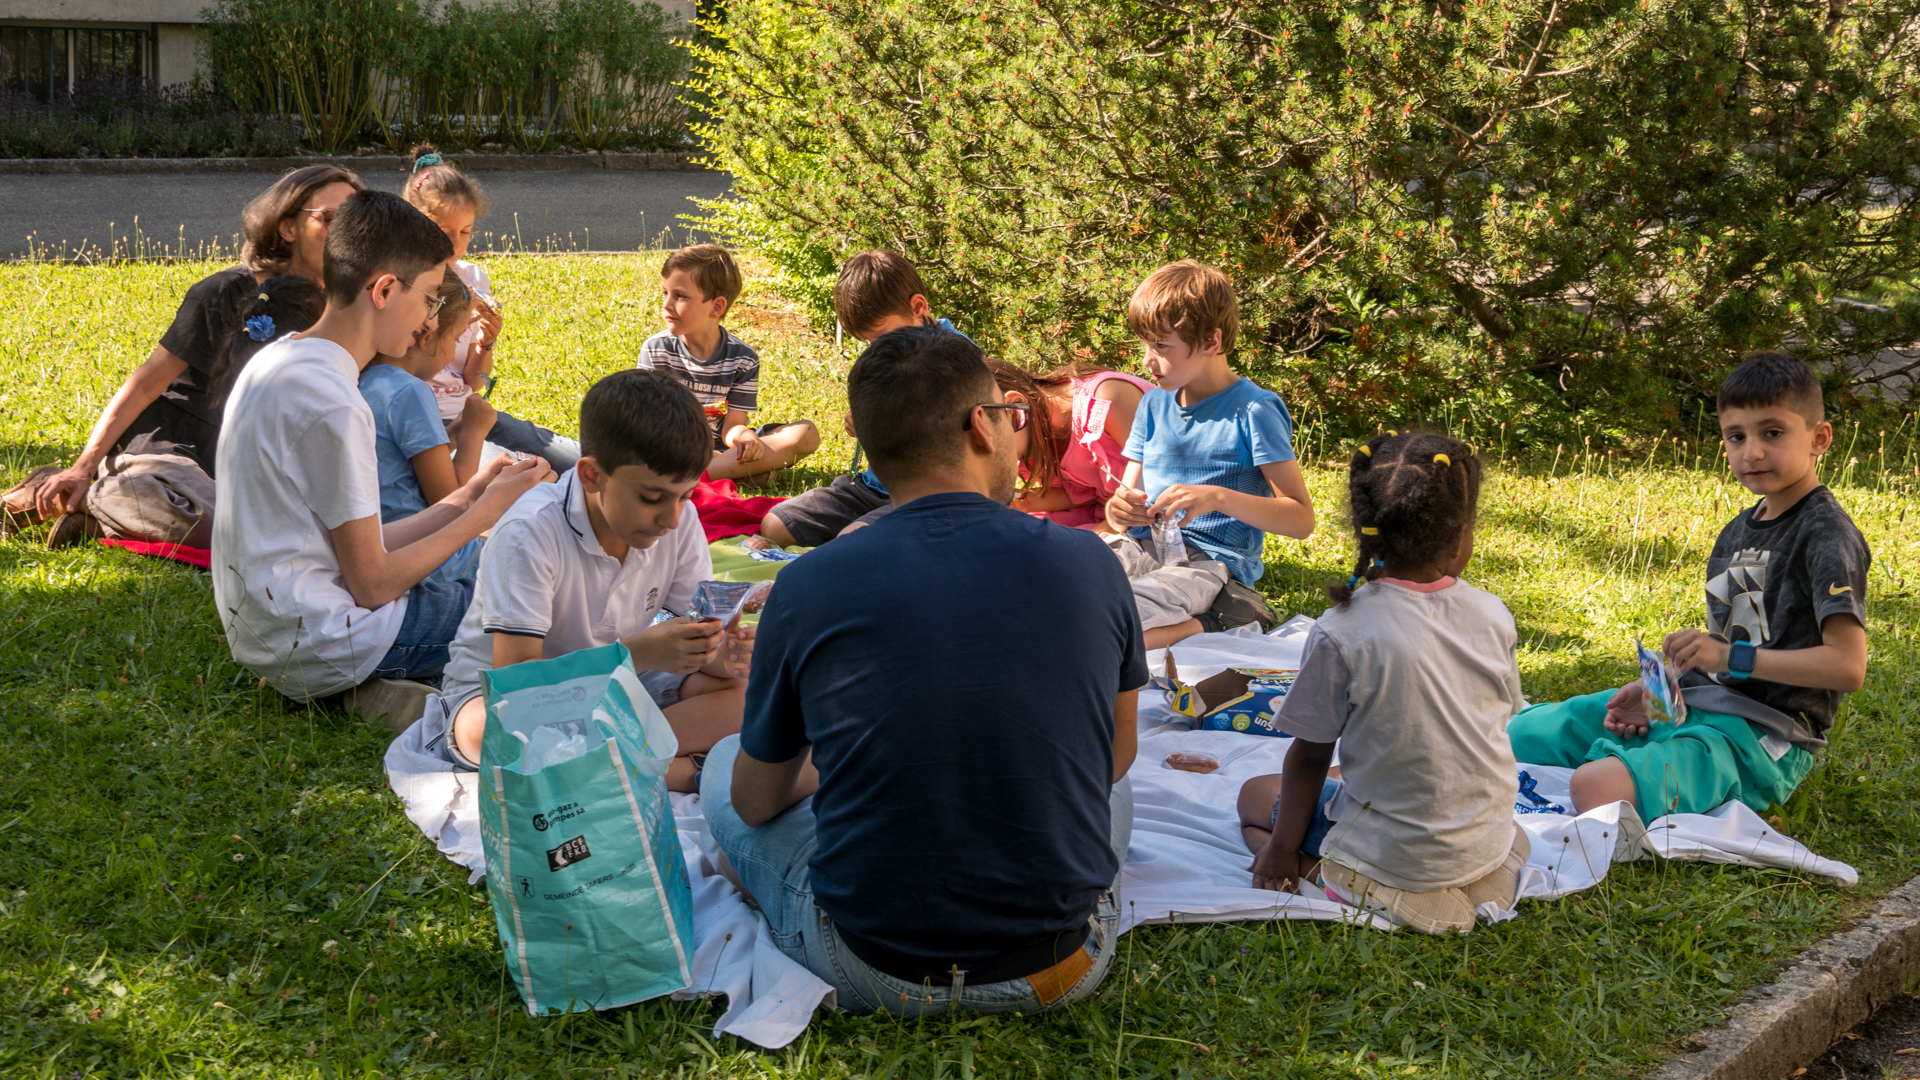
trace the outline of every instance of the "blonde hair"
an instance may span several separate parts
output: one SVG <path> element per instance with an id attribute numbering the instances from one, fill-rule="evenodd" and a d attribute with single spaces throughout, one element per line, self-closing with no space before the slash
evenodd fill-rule
<path id="1" fill-rule="evenodd" d="M 414 165 L 404 186 L 403 195 L 406 201 L 430 216 L 460 205 L 471 206 L 476 218 L 485 216 L 489 205 L 485 190 L 479 182 L 453 165 L 444 162 L 432 144 L 421 144 L 412 150 Z"/>
<path id="2" fill-rule="evenodd" d="M 1229 279 L 1220 271 L 1190 258 L 1161 266 L 1137 287 L 1128 303 L 1127 326 L 1135 335 L 1144 338 L 1172 332 L 1193 348 L 1200 348 L 1216 329 L 1221 333 L 1220 352 L 1229 352 L 1237 338 L 1239 327 L 1237 300 Z"/>
<path id="3" fill-rule="evenodd" d="M 703 301 L 724 296 L 730 308 L 742 293 L 744 286 L 743 275 L 729 252 L 723 247 L 713 244 L 700 244 L 679 249 L 669 254 L 662 267 L 660 275 L 664 278 L 676 271 L 687 271 L 701 291 Z"/>

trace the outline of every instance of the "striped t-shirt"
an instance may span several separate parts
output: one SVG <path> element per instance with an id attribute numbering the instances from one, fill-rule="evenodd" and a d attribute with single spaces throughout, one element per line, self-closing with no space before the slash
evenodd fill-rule
<path id="1" fill-rule="evenodd" d="M 665 371 L 690 389 L 706 411 L 714 426 L 717 441 L 724 433 L 719 430 L 728 410 L 757 411 L 757 385 L 760 362 L 757 353 L 749 346 L 722 327 L 722 341 L 717 357 L 708 362 L 695 358 L 682 337 L 665 332 L 653 335 L 642 346 L 636 366 L 641 369 Z"/>

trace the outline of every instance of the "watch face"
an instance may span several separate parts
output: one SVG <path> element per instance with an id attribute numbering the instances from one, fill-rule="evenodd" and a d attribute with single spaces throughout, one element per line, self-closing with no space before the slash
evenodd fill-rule
<path id="1" fill-rule="evenodd" d="M 1728 665 L 1730 671 L 1742 673 L 1751 673 L 1754 662 L 1755 646 L 1749 641 L 1736 641 L 1731 644 Z"/>

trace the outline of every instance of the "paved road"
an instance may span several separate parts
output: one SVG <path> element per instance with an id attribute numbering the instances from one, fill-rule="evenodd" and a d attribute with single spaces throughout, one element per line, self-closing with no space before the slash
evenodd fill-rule
<path id="1" fill-rule="evenodd" d="M 35 243 L 55 255 L 87 248 L 110 249 L 116 240 L 125 252 L 141 238 L 173 251 L 184 240 L 189 250 L 212 243 L 234 246 L 242 206 L 274 180 L 273 174 L 147 174 L 120 176 L 56 176 L 0 175 L 0 259 L 21 257 Z M 688 199 L 717 197 L 731 186 L 728 174 L 700 171 L 586 171 L 477 173 L 492 199 L 491 213 L 477 225 L 474 246 L 479 251 L 506 247 L 617 251 L 662 244 L 682 244 L 689 232 L 677 216 L 697 209 Z M 397 173 L 366 176 L 372 185 L 398 191 L 401 178 Z"/>

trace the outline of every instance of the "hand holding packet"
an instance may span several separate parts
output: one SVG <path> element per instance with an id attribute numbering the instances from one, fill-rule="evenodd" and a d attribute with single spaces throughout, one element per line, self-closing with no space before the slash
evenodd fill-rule
<path id="1" fill-rule="evenodd" d="M 772 581 L 740 582 L 705 581 L 698 583 L 686 613 L 687 617 L 695 620 L 718 619 L 730 630 L 738 627 L 741 614 L 761 612 L 772 587 Z"/>
<path id="2" fill-rule="evenodd" d="M 1647 712 L 1649 721 L 1664 721 L 1677 725 L 1686 721 L 1687 709 L 1678 682 L 1664 658 L 1648 648 L 1637 636 L 1635 641 Z"/>

